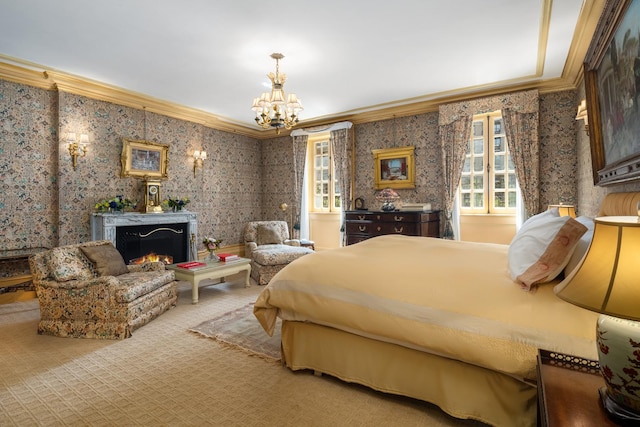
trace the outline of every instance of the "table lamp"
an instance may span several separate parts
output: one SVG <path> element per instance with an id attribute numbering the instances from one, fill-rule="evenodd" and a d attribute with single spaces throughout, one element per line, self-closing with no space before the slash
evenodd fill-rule
<path id="1" fill-rule="evenodd" d="M 395 210 L 395 206 L 394 202 L 400 199 L 400 196 L 393 189 L 389 188 L 385 188 L 377 193 L 375 196 L 376 200 L 383 202 L 381 209 L 383 211 L 391 211 Z"/>
<path id="2" fill-rule="evenodd" d="M 575 207 L 572 205 L 568 205 L 560 204 L 558 205 L 548 205 L 548 209 L 558 208 L 559 214 L 559 216 L 569 216 L 573 218 L 576 218 L 576 214 Z"/>
<path id="3" fill-rule="evenodd" d="M 592 242 L 581 264 L 562 282 L 555 289 L 556 294 L 565 301 L 589 310 L 601 313 L 596 326 L 596 337 L 600 369 L 606 386 L 599 390 L 601 400 L 609 416 L 615 420 L 634 423 L 640 421 L 640 228 L 639 217 L 626 217 L 619 216 L 596 218 Z"/>

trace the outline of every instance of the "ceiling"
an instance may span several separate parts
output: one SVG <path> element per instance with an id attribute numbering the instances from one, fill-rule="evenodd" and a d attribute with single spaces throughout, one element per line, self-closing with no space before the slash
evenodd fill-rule
<path id="1" fill-rule="evenodd" d="M 305 108 L 300 117 L 305 124 L 437 99 L 455 98 L 493 90 L 540 85 L 563 86 L 574 84 L 604 0 L 401 0 L 393 2 L 377 0 L 270 2 L 251 0 L 0 0 L 0 62 L 8 62 L 35 70 L 61 72 L 211 114 L 225 122 L 257 129 L 250 109 L 253 98 L 270 87 L 266 74 L 275 70 L 275 62 L 269 55 L 275 51 L 285 54 L 279 69 L 288 75 L 284 90 L 298 94 Z"/>

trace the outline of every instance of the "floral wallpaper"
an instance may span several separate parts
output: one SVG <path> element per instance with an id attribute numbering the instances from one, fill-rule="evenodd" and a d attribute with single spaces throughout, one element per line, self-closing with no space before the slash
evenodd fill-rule
<path id="1" fill-rule="evenodd" d="M 170 145 L 168 179 L 162 183 L 162 196 L 189 197 L 188 210 L 198 212 L 199 237 L 210 236 L 224 239 L 223 246 L 242 243 L 241 231 L 245 223 L 262 217 L 261 144 L 252 138 L 220 131 L 197 124 L 111 103 L 62 92 L 49 91 L 0 80 L 0 125 L 2 129 L 0 151 L 0 169 L 6 178 L 2 180 L 3 199 L 0 203 L 0 250 L 40 246 L 50 247 L 90 240 L 90 215 L 97 200 L 122 195 L 143 204 L 144 199 L 142 182 L 136 178 L 120 178 L 122 138 L 147 140 Z M 89 134 L 87 157 L 79 158 L 77 170 L 73 170 L 64 137 L 69 132 Z M 192 152 L 202 148 L 208 152 L 208 158 L 194 178 Z"/>
<path id="2" fill-rule="evenodd" d="M 122 138 L 143 139 L 169 145 L 169 179 L 163 182 L 162 196 L 187 197 L 192 201 L 186 209 L 197 212 L 200 237 L 209 236 L 224 239 L 223 246 L 241 244 L 244 225 L 249 221 L 263 219 L 286 219 L 279 207 L 281 203 L 291 204 L 293 192 L 293 159 L 292 137 L 283 136 L 262 141 L 138 109 L 67 93 L 40 89 L 21 84 L 0 80 L 0 224 L 0 250 L 30 247 L 70 244 L 90 239 L 89 219 L 96 201 L 120 194 L 139 202 L 143 201 L 142 182 L 133 178 L 120 178 Z M 578 214 L 595 216 L 601 199 L 608 191 L 640 191 L 640 182 L 602 188 L 592 186 L 589 141 L 582 124 L 574 119 L 578 103 L 584 96 L 584 87 L 574 90 L 540 95 L 541 191 L 541 206 L 560 202 L 577 204 Z M 416 189 L 398 191 L 405 202 L 430 202 L 434 209 L 442 209 L 442 179 L 438 129 L 438 111 L 355 125 L 355 176 L 354 197 L 363 197 L 370 208 L 377 208 L 373 186 L 373 149 L 416 146 Z M 68 132 L 88 133 L 90 142 L 86 157 L 79 159 L 77 170 L 73 171 L 63 135 Z M 192 152 L 198 149 L 207 150 L 208 158 L 194 178 Z"/>

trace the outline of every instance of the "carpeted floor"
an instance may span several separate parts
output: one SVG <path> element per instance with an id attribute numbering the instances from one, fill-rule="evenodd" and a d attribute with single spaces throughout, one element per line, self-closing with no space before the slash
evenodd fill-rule
<path id="1" fill-rule="evenodd" d="M 190 332 L 190 328 L 254 301 L 262 288 L 255 285 L 245 289 L 240 276 L 233 276 L 231 282 L 200 289 L 200 304 L 192 305 L 189 284 L 181 284 L 178 306 L 133 333 L 133 338 L 120 341 L 106 341 L 50 337 L 35 334 L 39 314 L 37 300 L 0 305 L 0 426 L 202 426 L 206 425 L 243 426 L 370 426 L 377 425 L 426 426 L 478 426 L 483 424 L 454 419 L 427 403 L 380 393 L 355 385 L 347 384 L 327 376 L 317 377 L 307 372 L 295 373 L 277 364 L 253 357 Z"/>

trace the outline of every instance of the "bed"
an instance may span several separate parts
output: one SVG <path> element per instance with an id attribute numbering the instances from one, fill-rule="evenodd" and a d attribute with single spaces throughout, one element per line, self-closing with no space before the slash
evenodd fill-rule
<path id="1" fill-rule="evenodd" d="M 541 278 L 540 268 L 532 266 L 514 279 L 513 256 L 518 238 L 508 246 L 388 234 L 335 250 L 318 252 L 297 260 L 278 273 L 259 295 L 254 306 L 254 313 L 267 333 L 273 334 L 277 317 L 282 319 L 281 335 L 283 363 L 292 370 L 308 369 L 367 386 L 379 391 L 412 397 L 433 403 L 454 417 L 474 419 L 496 426 L 532 426 L 536 424 L 536 357 L 539 348 L 596 359 L 595 330 L 597 314 L 566 303 L 555 296 L 554 288 L 562 279 L 564 270 Z M 547 220 L 571 224 L 575 232 L 561 263 L 549 262 L 548 253 L 553 244 L 546 242 L 547 249 L 536 257 L 544 260 L 544 270 L 574 268 L 588 247 L 590 218 Z M 608 215 L 629 214 L 632 204 L 635 214 L 634 195 L 622 204 L 621 197 L 607 197 L 602 205 L 619 207 L 600 210 Z M 532 217 L 518 233 L 533 228 Z M 531 273 L 538 278 L 529 283 L 521 278 Z M 520 245 L 530 245 L 529 240 L 521 238 Z"/>

